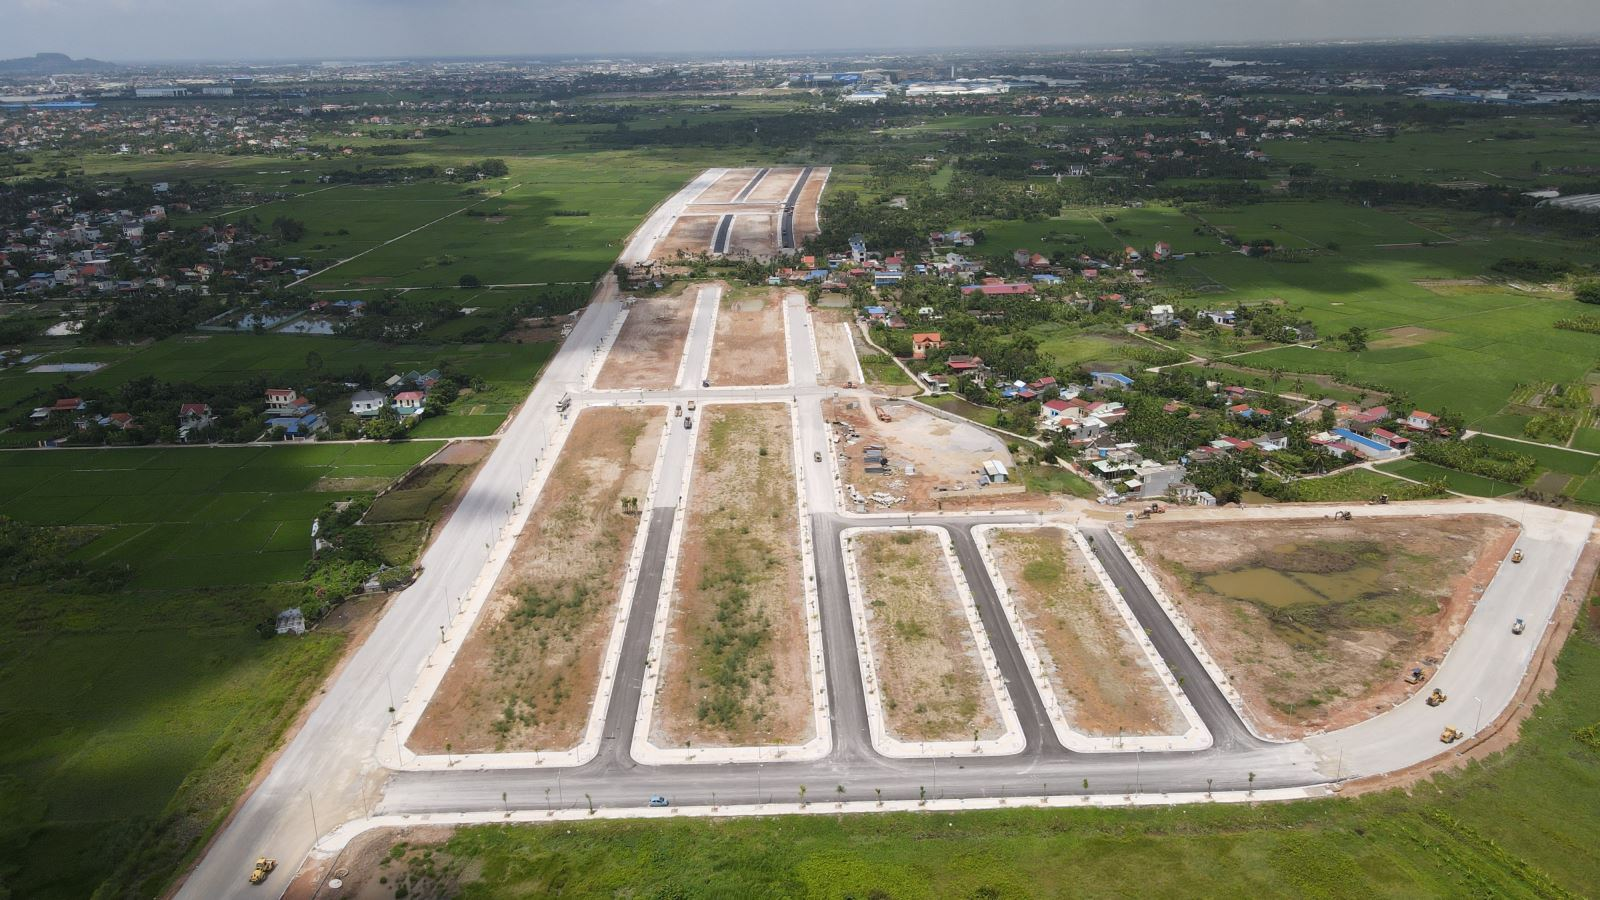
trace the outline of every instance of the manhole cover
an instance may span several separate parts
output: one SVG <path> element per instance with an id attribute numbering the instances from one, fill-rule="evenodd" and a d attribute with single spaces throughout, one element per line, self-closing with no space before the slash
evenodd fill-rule
<path id="1" fill-rule="evenodd" d="M 342 887 L 342 879 L 334 878 L 328 881 L 326 887 L 336 890 Z"/>

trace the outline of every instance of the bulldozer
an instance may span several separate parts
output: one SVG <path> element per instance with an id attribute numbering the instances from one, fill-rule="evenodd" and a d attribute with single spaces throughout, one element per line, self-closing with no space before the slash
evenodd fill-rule
<path id="1" fill-rule="evenodd" d="M 1431 707 L 1436 707 L 1441 705 L 1447 700 L 1447 696 L 1443 691 L 1435 687 L 1425 701 Z"/>
<path id="2" fill-rule="evenodd" d="M 1405 682 L 1409 684 L 1417 684 L 1425 680 L 1426 676 L 1424 669 L 1420 667 L 1414 667 L 1405 677 Z"/>
<path id="3" fill-rule="evenodd" d="M 258 885 L 264 882 L 277 865 L 277 859 L 261 857 L 256 860 L 248 879 L 250 884 Z"/>
<path id="4" fill-rule="evenodd" d="M 1462 738 L 1463 734 L 1453 727 L 1446 726 L 1442 731 L 1440 737 L 1440 741 L 1446 744 L 1450 744 Z"/>

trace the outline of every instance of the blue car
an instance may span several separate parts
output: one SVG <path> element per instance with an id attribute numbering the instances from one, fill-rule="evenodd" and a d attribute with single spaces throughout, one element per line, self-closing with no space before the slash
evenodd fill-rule
<path id="1" fill-rule="evenodd" d="M 649 806 L 654 807 L 665 807 L 669 806 L 669 801 L 664 796 L 658 795 L 652 795 L 649 800 Z"/>

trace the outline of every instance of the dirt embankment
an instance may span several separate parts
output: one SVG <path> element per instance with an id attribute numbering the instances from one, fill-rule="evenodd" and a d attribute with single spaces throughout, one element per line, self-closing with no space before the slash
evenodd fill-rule
<path id="1" fill-rule="evenodd" d="M 636 498 L 643 507 L 660 440 L 661 409 L 595 409 L 581 412 L 484 609 L 414 731 L 409 744 L 419 753 L 455 753 L 568 749 L 579 742 L 586 727 L 625 572 L 641 520 L 623 498 Z"/>
<path id="2" fill-rule="evenodd" d="M 759 296 L 724 296 L 718 314 L 713 344 L 709 378 L 715 386 L 754 386 L 787 384 L 789 377 L 782 308 L 782 292 L 775 290 Z"/>
<path id="3" fill-rule="evenodd" d="M 997 705 L 943 550 L 943 537 L 922 530 L 860 533 L 851 540 L 861 579 L 871 647 L 888 731 L 895 738 L 907 741 L 992 739 L 1003 732 Z"/>
<path id="4" fill-rule="evenodd" d="M 814 736 L 803 584 L 790 413 L 785 405 L 717 405 L 707 406 L 696 425 L 699 435 L 664 662 L 663 683 L 652 739 L 660 746 L 743 746 L 802 743 Z"/>
<path id="5" fill-rule="evenodd" d="M 698 285 L 690 285 L 674 294 L 636 299 L 617 337 L 595 382 L 597 389 L 668 389 L 675 387 L 682 356 L 699 290 Z"/>
<path id="6" fill-rule="evenodd" d="M 1023 530 L 1002 529 L 993 533 L 990 546 L 1034 645 L 1039 652 L 1066 719 L 1075 731 L 1094 736 L 1182 734 L 1189 727 L 1179 708 L 1076 544 L 1062 528 L 1049 527 Z"/>
<path id="7" fill-rule="evenodd" d="M 1344 727 L 1374 716 L 1411 692 L 1401 677 L 1410 667 L 1441 659 L 1460 633 L 1476 602 L 1518 534 L 1514 522 L 1494 515 L 1449 517 L 1375 518 L 1344 522 L 1316 519 L 1251 522 L 1195 521 L 1140 524 L 1128 534 L 1243 697 L 1247 713 L 1262 732 L 1287 739 Z"/>

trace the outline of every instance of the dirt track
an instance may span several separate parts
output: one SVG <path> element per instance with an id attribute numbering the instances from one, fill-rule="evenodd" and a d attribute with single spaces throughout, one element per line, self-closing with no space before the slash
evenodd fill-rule
<path id="1" fill-rule="evenodd" d="M 802 743 L 814 735 L 796 502 L 791 419 L 786 405 L 710 405 L 701 415 L 684 542 L 676 580 L 653 740 L 660 746 L 742 746 Z"/>
<path id="2" fill-rule="evenodd" d="M 760 296 L 740 298 L 724 295 L 717 317 L 709 376 L 715 386 L 751 386 L 788 384 L 789 377 L 780 292 L 773 291 Z"/>
<path id="3" fill-rule="evenodd" d="M 1096 736 L 1179 734 L 1188 727 L 1184 717 L 1077 546 L 1063 529 L 1050 527 L 1024 530 L 1003 529 L 994 533 L 990 547 L 1048 673 L 1052 687 L 1073 730 Z"/>
<path id="4" fill-rule="evenodd" d="M 630 310 L 595 383 L 597 389 L 637 388 L 642 389 L 667 389 L 675 386 L 684 346 L 691 323 L 698 286 L 692 285 L 672 295 L 638 299 Z"/>
<path id="5" fill-rule="evenodd" d="M 517 751 L 567 749 L 578 744 L 586 726 L 598 682 L 601 659 L 616 612 L 625 566 L 641 520 L 623 511 L 621 497 L 645 499 L 660 440 L 661 407 L 586 410 L 581 413 L 480 616 L 410 738 L 410 747 L 420 753 Z"/>
<path id="6" fill-rule="evenodd" d="M 1442 658 L 1517 535 L 1515 524 L 1502 517 L 1476 516 L 1366 519 L 1349 522 L 1315 519 L 1250 522 L 1185 521 L 1140 523 L 1128 535 L 1243 696 L 1246 711 L 1262 732 L 1285 739 L 1348 726 L 1376 715 L 1412 691 L 1401 679 L 1408 668 Z M 1225 595 L 1220 591 L 1263 591 L 1256 601 Z"/>
<path id="7" fill-rule="evenodd" d="M 855 557 L 861 576 L 870 640 L 888 732 L 897 739 L 910 741 L 996 738 L 1003 730 L 992 692 L 978 655 L 977 646 L 948 567 L 940 536 L 918 530 L 864 533 L 853 537 Z"/>

